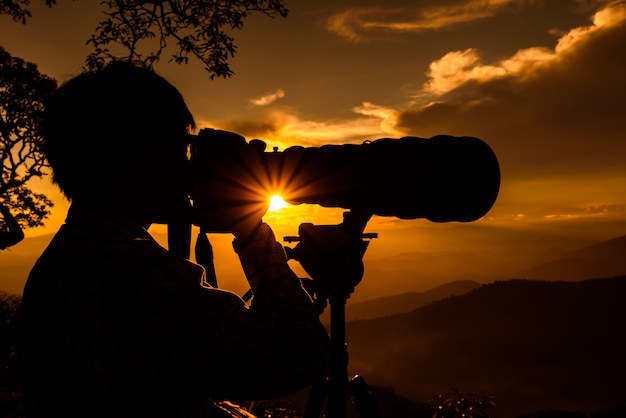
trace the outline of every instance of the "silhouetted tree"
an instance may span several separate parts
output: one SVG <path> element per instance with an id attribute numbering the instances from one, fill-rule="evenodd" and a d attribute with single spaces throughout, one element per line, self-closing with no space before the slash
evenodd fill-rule
<path id="1" fill-rule="evenodd" d="M 99 3 L 106 7 L 105 20 L 101 21 L 87 42 L 93 46 L 95 50 L 86 58 L 86 68 L 96 69 L 101 67 L 111 60 L 129 59 L 143 62 L 149 68 L 161 58 L 161 54 L 169 42 L 173 42 L 177 49 L 170 59 L 177 63 L 187 63 L 190 55 L 200 60 L 211 77 L 230 77 L 233 73 L 228 63 L 229 58 L 234 57 L 236 49 L 233 36 L 228 33 L 242 28 L 244 19 L 252 13 L 256 12 L 272 17 L 278 16 L 286 17 L 288 13 L 284 0 L 249 0 L 227 1 L 203 0 L 104 0 Z M 7 14 L 16 21 L 25 23 L 31 15 L 27 7 L 31 0 L 0 0 L 0 14 Z M 109 48 L 110 43 L 116 43 L 122 46 L 126 53 L 113 53 Z M 46 5 L 50 7 L 56 4 L 56 0 L 44 0 Z"/>
<path id="2" fill-rule="evenodd" d="M 9 208 L 0 203 L 0 212 L 3 217 L 3 224 L 0 224 L 0 250 L 3 250 L 18 243 L 24 238 L 24 234 L 17 220 L 11 212 Z"/>
<path id="3" fill-rule="evenodd" d="M 235 57 L 236 47 L 233 36 L 228 33 L 242 28 L 244 19 L 255 12 L 271 17 L 279 16 L 286 17 L 288 12 L 284 0 L 246 0 L 230 1 L 208 0 L 102 0 L 100 4 L 106 7 L 105 20 L 101 21 L 87 43 L 93 45 L 94 51 L 88 55 L 85 65 L 88 69 L 99 69 L 111 60 L 130 60 L 141 61 L 149 68 L 161 58 L 161 54 L 171 40 L 176 44 L 177 50 L 172 56 L 172 61 L 186 64 L 189 60 L 189 56 L 195 56 L 203 63 L 211 78 L 217 77 L 230 77 L 233 73 L 228 63 L 229 58 Z M 31 0 L 0 0 L 0 14 L 9 15 L 16 22 L 26 23 L 31 14 L 27 7 Z M 113 53 L 108 47 L 112 42 L 122 46 L 126 53 Z M 48 7 L 55 5 L 57 0 L 43 0 Z M 142 52 L 140 43 L 147 49 Z"/>
<path id="4" fill-rule="evenodd" d="M 0 182 L 0 205 L 4 206 L 0 220 L 0 229 L 4 232 L 12 230 L 11 223 L 11 215 L 6 209 L 12 210 L 16 221 L 22 227 L 31 227 L 40 226 L 48 215 L 52 202 L 43 194 L 35 193 L 27 186 L 27 182 L 33 178 L 42 176 L 47 163 L 41 151 L 41 122 L 44 99 L 55 90 L 57 82 L 39 72 L 36 65 L 14 57 L 0 46 L 0 160 L 2 167 Z"/>
<path id="5" fill-rule="evenodd" d="M 227 31 L 243 28 L 243 21 L 251 12 L 259 12 L 271 17 L 278 15 L 285 17 L 288 13 L 283 0 L 243 0 L 230 2 L 210 0 L 108 0 L 100 2 L 108 7 L 107 19 L 101 22 L 94 33 L 88 41 L 96 50 L 87 57 L 87 67 L 92 69 L 99 68 L 111 59 L 130 59 L 139 60 L 149 67 L 159 60 L 164 49 L 168 46 L 168 42 L 173 41 L 177 48 L 171 60 L 177 63 L 187 63 L 190 56 L 197 57 L 203 64 L 210 77 L 230 77 L 233 73 L 228 64 L 228 59 L 234 57 L 236 49 L 233 38 Z M 107 48 L 111 42 L 121 44 L 128 53 L 124 56 L 116 55 Z M 155 45 L 144 53 L 139 48 L 143 40 L 144 44 Z"/>
<path id="6" fill-rule="evenodd" d="M 31 18 L 31 12 L 25 7 L 30 4 L 30 0 L 0 0 L 0 14 L 4 14 L 9 16 L 13 18 L 13 20 L 17 22 L 26 23 L 27 18 Z M 44 0 L 46 5 L 50 7 L 55 4 L 56 4 L 56 0 Z"/>

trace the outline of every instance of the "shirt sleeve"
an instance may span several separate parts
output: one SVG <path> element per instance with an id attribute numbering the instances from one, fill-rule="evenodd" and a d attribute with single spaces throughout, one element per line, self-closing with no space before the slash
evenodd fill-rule
<path id="1" fill-rule="evenodd" d="M 270 227 L 264 224 L 262 230 L 253 241 L 240 245 L 235 241 L 233 245 L 240 258 L 245 273 L 250 283 L 254 296 L 250 306 L 234 293 L 218 289 L 200 287 L 199 280 L 191 286 L 189 280 L 172 280 L 161 273 L 156 273 L 157 281 L 148 281 L 149 289 L 138 292 L 138 296 L 150 309 L 140 313 L 146 326 L 145 332 L 159 336 L 163 340 L 158 344 L 161 355 L 172 361 L 166 366 L 178 370 L 184 370 L 195 385 L 204 389 L 208 395 L 216 399 L 247 400 L 273 398 L 297 391 L 323 379 L 328 369 L 328 334 L 321 324 L 313 302 L 288 264 L 282 245 L 276 241 Z"/>
<path id="2" fill-rule="evenodd" d="M 283 246 L 277 242 L 271 228 L 266 224 L 261 224 L 255 239 L 242 245 L 237 240 L 233 241 L 233 248 L 238 255 L 245 274 L 254 296 L 251 306 L 252 310 L 264 310 L 278 315 L 287 314 L 297 314 L 306 317 L 317 318 L 318 314 L 311 297 L 304 289 L 299 279 L 288 265 L 286 256 Z"/>

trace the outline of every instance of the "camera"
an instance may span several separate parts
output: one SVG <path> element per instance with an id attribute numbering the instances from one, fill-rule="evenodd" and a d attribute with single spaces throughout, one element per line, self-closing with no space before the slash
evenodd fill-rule
<path id="1" fill-rule="evenodd" d="M 382 138 L 357 144 L 325 145 L 318 147 L 293 146 L 281 151 L 265 151 L 265 144 L 259 140 L 246 141 L 242 136 L 228 131 L 203 129 L 191 141 L 191 163 L 194 176 L 200 179 L 210 176 L 224 176 L 215 165 L 253 161 L 250 167 L 242 167 L 245 179 L 229 178 L 224 180 L 240 184 L 244 197 L 214 196 L 209 187 L 197 191 L 204 202 L 214 202 L 224 207 L 246 201 L 267 199 L 274 194 L 279 194 L 290 204 L 315 204 L 325 207 L 338 207 L 373 215 L 406 219 L 425 218 L 434 222 L 471 222 L 484 216 L 494 204 L 500 188 L 500 169 L 495 153 L 484 141 L 474 137 L 459 137 L 440 135 L 429 138 L 410 137 L 394 138 Z M 248 157 L 241 160 L 243 153 Z"/>

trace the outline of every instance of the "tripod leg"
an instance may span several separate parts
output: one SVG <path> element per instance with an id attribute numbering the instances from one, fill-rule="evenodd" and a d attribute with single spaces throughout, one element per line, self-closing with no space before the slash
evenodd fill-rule
<path id="1" fill-rule="evenodd" d="M 348 354 L 345 339 L 345 310 L 346 298 L 335 298 L 330 300 L 331 316 L 331 363 L 329 380 L 328 403 L 326 409 L 328 417 L 337 418 L 345 418 L 347 414 L 346 407 L 346 395 L 348 380 Z"/>

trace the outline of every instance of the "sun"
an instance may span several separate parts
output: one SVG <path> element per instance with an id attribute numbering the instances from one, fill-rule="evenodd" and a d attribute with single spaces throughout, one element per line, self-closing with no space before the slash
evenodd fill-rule
<path id="1" fill-rule="evenodd" d="M 278 195 L 272 195 L 270 199 L 270 205 L 268 209 L 270 211 L 277 211 L 288 206 L 287 202 L 280 196 Z"/>

